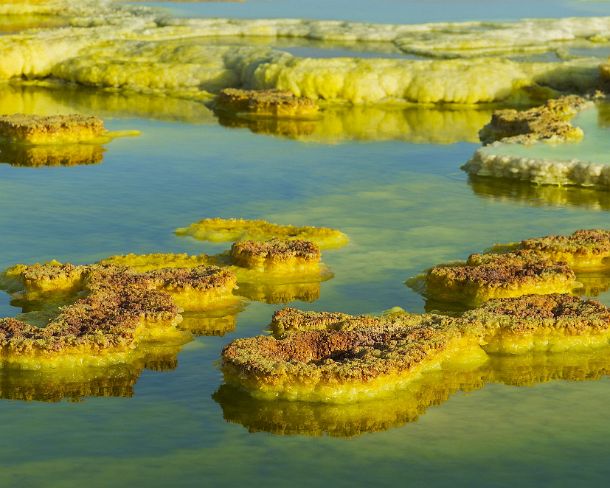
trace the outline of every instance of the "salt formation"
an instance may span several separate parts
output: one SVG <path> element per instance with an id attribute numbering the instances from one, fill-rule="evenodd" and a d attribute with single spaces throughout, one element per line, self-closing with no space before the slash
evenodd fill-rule
<path id="1" fill-rule="evenodd" d="M 596 88 L 600 82 L 599 61 L 589 58 L 547 63 L 520 61 L 484 56 L 551 51 L 558 48 L 596 46 L 608 42 L 604 36 L 610 27 L 610 18 L 533 19 L 509 23 L 474 22 L 401 25 L 284 19 L 262 20 L 198 19 L 175 19 L 151 9 L 90 0 L 85 2 L 26 3 L 31 11 L 54 12 L 61 9 L 70 27 L 10 35 L 0 38 L 0 80 L 52 78 L 96 87 L 173 95 L 198 100 L 209 100 L 223 88 L 270 89 L 287 90 L 297 96 L 317 100 L 358 104 L 387 103 L 438 103 L 473 104 L 508 100 L 515 102 L 547 98 L 560 91 L 583 92 Z M 416 59 L 300 58 L 269 47 L 218 45 L 218 39 L 244 36 L 266 37 L 271 40 L 280 37 L 342 42 L 385 42 L 404 51 L 435 59 Z M 14 12 L 23 7 L 22 1 L 3 4 L 4 12 Z"/>
<path id="2" fill-rule="evenodd" d="M 417 316 L 399 313 L 389 317 L 354 317 L 338 314 L 287 312 L 300 322 L 299 330 L 275 338 L 266 336 L 235 340 L 223 349 L 223 370 L 226 383 L 247 390 L 254 398 L 293 400 L 333 403 L 347 403 L 387 395 L 395 391 L 411 387 L 436 371 L 459 371 L 477 369 L 497 353 L 526 354 L 534 352 L 574 352 L 607 347 L 610 340 L 610 310 L 597 302 L 584 300 L 565 294 L 531 295 L 515 298 L 494 300 L 482 307 L 457 318 L 428 314 Z"/>

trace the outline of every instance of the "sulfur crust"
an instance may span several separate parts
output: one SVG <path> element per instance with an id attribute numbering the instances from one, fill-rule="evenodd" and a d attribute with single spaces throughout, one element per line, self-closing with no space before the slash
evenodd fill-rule
<path id="1" fill-rule="evenodd" d="M 232 111 L 237 113 L 242 112 L 246 112 L 260 116 L 285 117 L 309 117 L 314 116 L 318 113 L 319 107 L 310 99 L 302 97 L 296 97 L 291 91 L 272 90 L 247 90 L 231 88 L 222 89 L 216 100 L 217 107 L 226 110 Z"/>
<path id="2" fill-rule="evenodd" d="M 199 266 L 191 268 L 168 268 L 138 273 L 127 268 L 108 265 L 86 265 L 78 266 L 51 262 L 45 265 L 18 265 L 8 269 L 3 275 L 1 286 L 28 303 L 47 300 L 61 292 L 59 303 L 68 303 L 55 311 L 49 309 L 50 314 L 42 329 L 17 319 L 0 319 L 0 343 L 3 362 L 12 367 L 26 369 L 71 368 L 79 365 L 98 366 L 130 361 L 134 352 L 150 343 L 185 342 L 192 336 L 176 326 L 182 321 L 179 306 L 194 310 L 203 309 L 207 311 L 235 304 L 240 300 L 231 293 L 236 286 L 236 278 L 230 271 L 211 266 Z"/>
<path id="3" fill-rule="evenodd" d="M 576 271 L 596 271 L 608 269 L 610 265 L 610 231 L 599 229 L 577 230 L 572 235 L 554 235 L 524 240 L 519 243 L 495 246 L 495 249 L 500 250 L 510 247 L 516 249 L 520 249 L 537 253 L 552 261 L 565 263 Z"/>
<path id="4" fill-rule="evenodd" d="M 108 135 L 102 120 L 94 116 L 84 116 L 76 114 L 45 116 L 15 114 L 0 116 L 0 138 L 7 142 L 25 144 L 65 144 L 101 141 Z"/>
<path id="5" fill-rule="evenodd" d="M 499 110 L 494 112 L 491 122 L 481 129 L 479 134 L 481 141 L 485 144 L 500 141 L 512 143 L 529 144 L 542 140 L 548 142 L 580 141 L 584 135 L 582 129 L 573 126 L 570 121 L 578 112 L 592 105 L 592 103 L 580 97 L 572 95 L 549 100 L 542 106 L 522 111 L 511 109 Z"/>
<path id="6" fill-rule="evenodd" d="M 131 253 L 126 255 L 118 255 L 103 259 L 98 263 L 102 265 L 125 266 L 140 272 L 150 271 L 165 268 L 190 268 L 213 264 L 217 264 L 211 257 L 204 254 L 196 255 L 189 255 L 185 253 L 158 253 L 146 254 L 140 255 Z"/>
<path id="7" fill-rule="evenodd" d="M 471 255 L 467 262 L 433 267 L 425 274 L 425 295 L 433 300 L 462 303 L 471 306 L 477 306 L 488 300 L 496 298 L 509 298 L 529 294 L 569 293 L 578 286 L 574 272 L 566 265 L 560 262 L 556 263 L 546 257 L 535 253 L 515 252 L 505 254 Z"/>
<path id="8" fill-rule="evenodd" d="M 192 224 L 187 227 L 176 229 L 176 235 L 189 236 L 199 240 L 215 242 L 240 241 L 250 240 L 255 241 L 266 241 L 272 239 L 309 241 L 317 245 L 321 249 L 330 249 L 339 248 L 347 244 L 348 238 L 343 232 L 329 228 L 305 226 L 301 227 L 290 225 L 280 225 L 260 220 L 231 219 L 209 218 Z"/>
<path id="9" fill-rule="evenodd" d="M 314 373 L 309 378 L 307 372 L 297 372 L 288 364 L 284 365 L 286 372 L 277 374 L 271 378 L 262 376 L 259 372 L 250 372 L 246 377 L 241 369 L 226 361 L 226 352 L 223 369 L 225 380 L 228 384 L 238 385 L 249 391 L 254 398 L 275 399 L 338 403 L 348 403 L 386 395 L 406 387 L 426 372 L 440 368 L 444 362 L 453 361 L 476 363 L 486 358 L 479 347 L 470 347 L 474 342 L 470 339 L 456 339 L 447 343 L 443 352 L 423 361 L 409 370 L 408 374 L 396 372 L 388 372 L 366 380 L 362 380 L 349 378 L 349 372 L 345 371 L 346 378 L 342 379 L 326 377 L 323 371 L 319 376 Z"/>
<path id="10" fill-rule="evenodd" d="M 320 275 L 320 263 L 321 255 L 319 247 L 313 242 L 302 240 L 285 240 L 273 239 L 266 241 L 241 241 L 233 244 L 230 253 L 232 262 L 238 266 L 265 273 L 280 274 Z"/>
<path id="11" fill-rule="evenodd" d="M 540 141 L 556 143 L 577 142 L 584 135 L 580 128 L 572 126 L 569 119 L 579 111 L 592 105 L 577 97 L 570 96 L 562 99 L 549 101 L 545 106 L 535 108 L 519 114 L 513 111 L 504 111 L 494 117 L 491 123 L 480 132 L 481 140 L 485 143 L 494 142 L 477 150 L 470 160 L 461 168 L 470 175 L 483 178 L 494 178 L 527 182 L 538 185 L 575 186 L 604 190 L 610 189 L 610 166 L 596 161 L 553 159 L 504 154 L 505 150 L 511 148 L 510 144 L 540 144 Z M 501 116 L 503 112 L 509 112 L 507 117 Z"/>
<path id="12" fill-rule="evenodd" d="M 344 314 L 301 312 L 290 309 L 276 314 L 272 327 L 277 338 L 263 336 L 236 340 L 223 349 L 223 370 L 227 384 L 243 388 L 256 398 L 294 400 L 334 403 L 346 403 L 385 395 L 393 391 L 407 388 L 431 371 L 475 368 L 489 361 L 496 354 L 573 353 L 606 348 L 610 340 L 610 311 L 600 303 L 564 294 L 553 294 L 494 300 L 457 318 L 428 315 L 414 316 L 402 313 L 379 317 L 351 317 Z"/>

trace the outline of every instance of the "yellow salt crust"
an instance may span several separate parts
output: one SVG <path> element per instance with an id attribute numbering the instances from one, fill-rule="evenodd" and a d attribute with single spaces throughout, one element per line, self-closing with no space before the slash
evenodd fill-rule
<path id="1" fill-rule="evenodd" d="M 467 284 L 441 280 L 428 279 L 426 285 L 426 295 L 438 301 L 457 302 L 472 306 L 476 306 L 493 299 L 514 298 L 532 294 L 540 294 L 571 293 L 580 285 L 575 279 L 561 276 L 546 277 L 543 282 L 518 284 L 507 286 L 492 287 L 482 286 L 472 283 Z"/>
<path id="2" fill-rule="evenodd" d="M 518 250 L 532 251 L 551 261 L 565 263 L 574 270 L 579 272 L 602 271 L 610 268 L 610 231 L 601 229 L 583 229 L 566 236 L 556 235 L 527 239 L 517 243 L 497 244 L 491 248 L 491 252 L 502 252 Z"/>
<path id="3" fill-rule="evenodd" d="M 440 354 L 432 355 L 403 373 L 381 375 L 367 381 L 334 379 L 328 382 L 315 379 L 309 381 L 287 376 L 275 377 L 270 382 L 268 378 L 255 377 L 245 374 L 233 365 L 225 361 L 223 365 L 224 378 L 226 383 L 244 388 L 255 398 L 262 399 L 279 399 L 297 401 L 336 403 L 349 403 L 392 394 L 398 390 L 402 390 L 421 378 L 422 374 L 442 368 L 444 364 L 457 364 L 463 367 L 469 364 L 475 366 L 487 361 L 487 355 L 480 347 L 475 339 L 469 338 L 453 339 Z"/>
<path id="4" fill-rule="evenodd" d="M 182 318 L 178 316 L 170 321 L 156 320 L 141 318 L 135 333 L 136 339 L 130 348 L 121 347 L 100 349 L 94 345 L 85 344 L 67 348 L 57 351 L 46 351 L 34 350 L 17 354 L 10 352 L 6 347 L 1 350 L 0 355 L 4 365 L 13 369 L 32 370 L 62 370 L 77 369 L 85 367 L 107 367 L 115 364 L 128 363 L 146 353 L 147 347 L 157 345 L 161 343 L 165 345 L 178 344 L 184 344 L 190 341 L 192 337 L 190 333 L 176 328 Z"/>
<path id="5" fill-rule="evenodd" d="M 214 258 L 204 254 L 194 255 L 189 255 L 185 253 L 171 253 L 131 254 L 124 255 L 116 255 L 99 261 L 100 265 L 124 266 L 139 272 L 143 272 L 167 268 L 192 268 L 205 265 L 218 264 Z"/>
<path id="6" fill-rule="evenodd" d="M 322 249 L 332 249 L 342 247 L 348 243 L 348 237 L 343 233 L 335 229 L 320 227 L 284 225 L 275 224 L 261 220 L 208 218 L 192 224 L 187 227 L 176 229 L 176 235 L 190 236 L 198 240 L 216 242 L 232 242 L 248 240 L 257 241 L 265 241 L 273 238 L 291 240 L 303 240 L 315 243 Z"/>
<path id="7" fill-rule="evenodd" d="M 293 240 L 289 241 L 275 239 L 268 241 L 259 242 L 249 241 L 242 241 L 233 244 L 230 252 L 231 260 L 235 265 L 263 273 L 278 274 L 320 275 L 320 249 L 312 242 L 300 240 Z"/>
<path id="8" fill-rule="evenodd" d="M 319 109 L 318 105 L 311 100 L 303 97 L 296 97 L 292 92 L 285 90 L 249 90 L 228 88 L 221 91 L 216 100 L 217 107 L 221 109 L 237 112 L 247 112 L 253 115 L 259 116 L 282 117 L 310 117 L 314 116 L 318 113 Z"/>
<path id="9" fill-rule="evenodd" d="M 41 79 L 50 77 L 91 86 L 204 99 L 224 88 L 238 86 L 250 89 L 281 89 L 306 98 L 361 104 L 396 102 L 472 104 L 509 100 L 517 102 L 548 98 L 559 90 L 584 92 L 597 86 L 600 80 L 599 60 L 590 59 L 543 63 L 520 62 L 480 56 L 520 52 L 548 51 L 560 46 L 596 46 L 604 36 L 610 23 L 608 18 L 539 19 L 507 23 L 478 22 L 399 25 L 285 19 L 251 20 L 217 19 L 174 19 L 147 9 L 102 2 L 61 2 L 72 27 L 4 37 L 0 42 L 0 79 Z M 219 36 L 281 37 L 357 43 L 363 42 L 387 43 L 386 47 L 429 56 L 466 58 L 429 60 L 335 58 L 325 59 L 298 58 L 276 50 L 251 46 L 214 46 L 210 39 Z"/>
<path id="10" fill-rule="evenodd" d="M 487 343 L 482 346 L 487 353 L 519 355 L 532 352 L 536 353 L 543 352 L 558 353 L 569 352 L 580 352 L 605 347 L 610 344 L 610 331 L 580 333 L 575 335 L 570 331 L 556 329 L 550 327 L 538 329 L 533 333 L 516 333 L 508 331 L 501 331 L 492 337 Z"/>
<path id="11" fill-rule="evenodd" d="M 30 144 L 65 144 L 89 141 L 98 141 L 106 137 L 108 132 L 105 128 L 102 120 L 94 116 L 84 116 L 76 114 L 64 115 L 43 116 L 19 114 L 0 116 L 0 137 L 8 142 Z"/>

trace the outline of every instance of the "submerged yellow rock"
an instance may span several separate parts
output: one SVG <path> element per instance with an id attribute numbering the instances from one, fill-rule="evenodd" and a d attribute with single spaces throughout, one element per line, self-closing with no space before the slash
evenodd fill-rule
<path id="1" fill-rule="evenodd" d="M 323 249 L 339 248 L 347 244 L 348 239 L 345 234 L 337 230 L 321 227 L 282 225 L 260 220 L 207 218 L 192 224 L 188 227 L 176 229 L 176 235 L 190 236 L 203 241 L 219 242 L 252 240 L 253 241 L 265 241 L 276 238 L 278 239 L 310 241 Z"/>

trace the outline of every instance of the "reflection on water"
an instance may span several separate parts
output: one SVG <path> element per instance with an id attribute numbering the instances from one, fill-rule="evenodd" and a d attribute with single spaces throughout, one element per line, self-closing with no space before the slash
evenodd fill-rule
<path id="1" fill-rule="evenodd" d="M 610 210 L 610 192 L 577 187 L 562 187 L 546 185 L 533 185 L 526 182 L 471 176 L 469 176 L 468 183 L 474 194 L 482 198 L 494 200 L 500 202 L 518 202 L 530 206 L 543 206 L 564 207 L 569 206 L 580 207 L 590 210 Z"/>
<path id="2" fill-rule="evenodd" d="M 32 14 L 26 14 L 22 15 L 0 15 L 0 35 L 5 34 L 11 34 L 28 29 L 35 28 L 53 28 L 62 26 L 66 24 L 66 19 L 63 19 L 59 16 L 55 16 Z"/>
<path id="3" fill-rule="evenodd" d="M 30 146 L 14 144 L 0 144 L 0 163 L 7 163 L 12 166 L 36 167 L 47 166 L 70 166 L 98 164 L 102 162 L 105 149 L 102 145 L 89 144 L 51 145 Z"/>
<path id="4" fill-rule="evenodd" d="M 145 369 L 156 371 L 168 371 L 177 368 L 177 355 L 181 346 L 151 346 L 129 362 L 102 368 L 76 368 L 52 370 L 26 370 L 12 369 L 5 367 L 0 368 L 0 398 L 13 400 L 55 402 L 66 399 L 72 401 L 81 401 L 88 397 L 131 397 L 134 393 L 134 387 L 139 377 Z"/>
<path id="5" fill-rule="evenodd" d="M 244 127 L 256 133 L 273 135 L 307 142 L 334 143 L 349 141 L 374 141 L 397 140 L 415 143 L 425 143 L 448 144 L 459 142 L 478 142 L 478 132 L 491 118 L 492 109 L 475 109 L 471 108 L 455 109 L 424 108 L 415 106 L 407 108 L 389 107 L 353 106 L 355 107 L 328 108 L 320 113 L 319 117 L 313 120 L 283 119 L 240 116 L 235 116 L 219 111 L 217 114 L 222 125 L 228 127 Z"/>
<path id="6" fill-rule="evenodd" d="M 0 85 L 0 111 L 4 114 L 18 113 L 51 115 L 56 114 L 75 113 L 94 114 L 101 117 L 139 117 L 167 121 L 178 121 L 194 123 L 214 123 L 214 116 L 203 103 L 176 98 L 133 93 L 110 92 L 75 86 L 51 83 L 43 85 Z"/>
<path id="7" fill-rule="evenodd" d="M 366 433 L 388 430 L 415 421 L 431 407 L 441 405 L 457 392 L 469 392 L 481 389 L 488 384 L 497 383 L 515 386 L 533 386 L 537 384 L 557 380 L 582 381 L 598 379 L 610 373 L 610 348 L 586 353 L 545 354 L 518 356 L 491 356 L 487 363 L 475 370 L 442 371 L 427 373 L 407 390 L 397 393 L 394 397 L 345 405 L 335 405 L 288 401 L 257 400 L 243 392 L 225 384 L 212 396 L 222 408 L 225 421 L 241 424 L 251 432 L 263 431 L 281 435 L 293 435 L 350 437 Z"/>
<path id="8" fill-rule="evenodd" d="M 314 282 L 310 283 L 288 283 L 284 284 L 268 283 L 241 283 L 236 293 L 251 300 L 271 304 L 284 304 L 295 301 L 310 302 L 314 302 L 320 298 L 320 282 Z"/>

